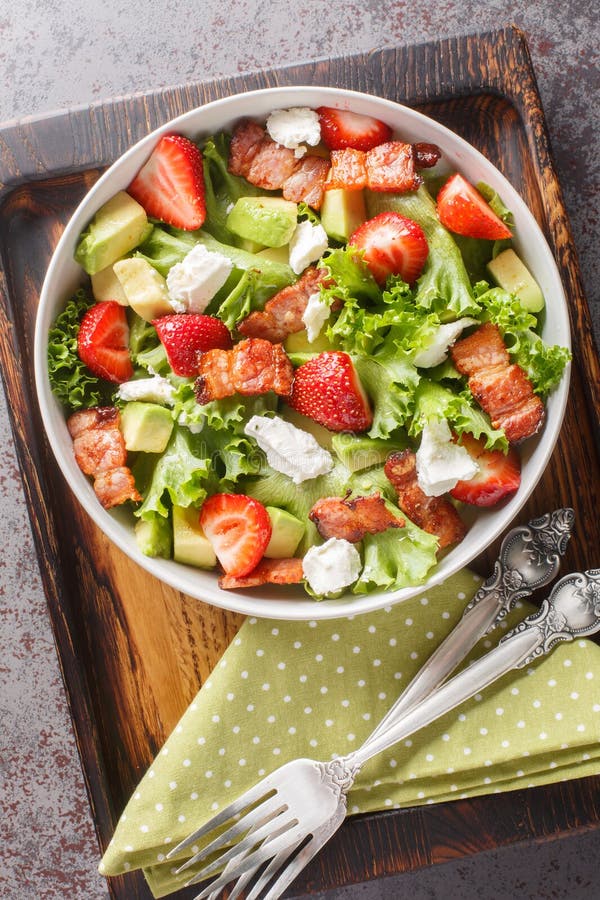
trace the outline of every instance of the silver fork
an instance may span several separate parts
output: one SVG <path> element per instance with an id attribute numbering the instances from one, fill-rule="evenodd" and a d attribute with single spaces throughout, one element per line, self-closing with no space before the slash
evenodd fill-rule
<path id="1" fill-rule="evenodd" d="M 558 581 L 538 612 L 528 617 L 500 640 L 500 644 L 436 690 L 417 707 L 413 707 L 383 732 L 371 737 L 353 753 L 327 761 L 297 759 L 280 767 L 198 829 L 170 852 L 168 859 L 178 855 L 212 832 L 233 820 L 232 824 L 184 863 L 177 871 L 182 872 L 218 852 L 218 856 L 193 875 L 187 884 L 197 883 L 223 870 L 221 874 L 197 895 L 197 900 L 213 895 L 231 881 L 247 882 L 246 873 L 252 873 L 257 879 L 246 900 L 276 900 L 340 826 L 346 815 L 346 795 L 361 768 L 367 761 L 435 720 L 485 688 L 512 669 L 522 667 L 550 652 L 558 642 L 590 635 L 600 630 L 600 568 L 583 574 L 573 573 Z M 239 896 L 239 883 L 230 897 Z"/>

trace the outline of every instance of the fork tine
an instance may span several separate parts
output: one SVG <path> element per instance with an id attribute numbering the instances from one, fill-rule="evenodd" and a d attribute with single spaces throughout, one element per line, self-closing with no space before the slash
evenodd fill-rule
<path id="1" fill-rule="evenodd" d="M 207 878 L 237 856 L 244 854 L 238 865 L 231 868 L 225 882 L 234 880 L 250 868 L 258 864 L 261 852 L 267 844 L 267 852 L 261 859 L 262 863 L 277 851 L 273 849 L 273 854 L 269 853 L 270 840 L 264 840 L 272 837 L 275 843 L 277 838 L 284 836 L 297 825 L 297 819 L 284 819 L 282 814 L 276 820 L 271 819 L 260 828 L 248 834 L 244 839 L 204 867 L 185 884 L 194 884 Z M 264 843 L 253 852 L 247 852 L 262 842 Z M 281 820 L 279 827 L 273 828 L 273 824 Z M 220 877 L 226 875 L 225 870 Z M 210 890 L 214 890 L 214 884 Z"/>
<path id="2" fill-rule="evenodd" d="M 204 900 L 213 892 L 219 890 L 231 881 L 236 880 L 251 870 L 253 875 L 262 864 L 266 862 L 291 843 L 297 842 L 297 833 L 294 835 L 294 826 L 276 833 L 253 852 L 247 854 L 239 864 L 224 872 L 215 880 L 208 885 L 196 896 L 195 900 Z M 206 868 L 189 881 L 186 885 L 197 883 L 207 877 Z M 223 858 L 215 863 L 222 864 Z"/>
<path id="3" fill-rule="evenodd" d="M 285 869 L 281 873 L 266 895 L 265 894 L 263 900 L 277 900 L 285 890 L 318 852 L 324 844 L 324 840 L 316 840 L 313 835 L 298 854 Z"/>
<path id="4" fill-rule="evenodd" d="M 297 841 L 277 853 L 275 857 L 271 860 L 266 868 L 248 894 L 245 900 L 255 900 L 260 896 L 261 892 L 269 883 L 291 855 L 295 852 L 306 836 L 302 835 Z M 238 893 L 231 893 L 228 900 L 234 900 L 239 895 L 238 886 L 243 879 L 246 879 L 240 887 L 243 889 L 252 876 L 242 876 L 235 885 L 234 891 L 238 891 Z"/>
<path id="5" fill-rule="evenodd" d="M 286 805 L 281 803 L 276 793 L 254 808 L 200 850 L 177 869 L 177 875 L 197 864 L 219 849 L 232 843 L 234 839 L 243 836 L 251 836 L 259 827 L 272 822 L 287 809 Z M 241 852 L 242 841 L 236 844 L 235 849 Z"/>
<path id="6" fill-rule="evenodd" d="M 262 798 L 269 799 L 265 796 L 274 789 L 271 785 L 272 777 L 276 772 L 269 776 L 254 786 L 214 816 L 174 847 L 167 855 L 168 860 L 195 843 L 199 839 L 240 813 L 247 807 L 258 801 Z"/>

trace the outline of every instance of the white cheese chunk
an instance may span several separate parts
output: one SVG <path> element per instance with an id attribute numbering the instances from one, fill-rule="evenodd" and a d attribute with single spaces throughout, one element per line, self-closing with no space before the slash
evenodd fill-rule
<path id="1" fill-rule="evenodd" d="M 304 576 L 315 594 L 322 595 L 337 592 L 355 582 L 361 573 L 361 561 L 359 553 L 354 545 L 346 540 L 333 537 L 320 546 L 311 547 L 304 556 L 302 564 Z"/>
<path id="2" fill-rule="evenodd" d="M 156 374 L 149 378 L 137 379 L 122 383 L 119 387 L 117 393 L 117 397 L 124 401 L 143 401 L 152 403 L 173 405 L 175 389 L 171 383 L 165 378 Z"/>
<path id="3" fill-rule="evenodd" d="M 329 304 L 321 298 L 320 293 L 317 292 L 310 295 L 308 299 L 307 304 L 302 316 L 302 320 L 306 329 L 308 342 L 311 343 L 316 340 L 329 316 Z"/>
<path id="4" fill-rule="evenodd" d="M 308 480 L 327 473 L 333 468 L 333 459 L 330 453 L 319 445 L 312 435 L 278 417 L 272 418 L 265 416 L 253 416 L 246 425 L 244 430 L 247 435 L 253 437 L 261 449 L 265 452 L 269 465 L 277 471 L 290 477 L 295 484 Z"/>
<path id="5" fill-rule="evenodd" d="M 465 448 L 453 442 L 449 426 L 445 419 L 431 421 L 426 424 L 421 437 L 421 443 L 416 455 L 417 481 L 424 493 L 429 496 L 439 496 L 455 488 L 458 481 L 469 481 L 479 471 L 479 467 L 469 454 Z"/>
<path id="6" fill-rule="evenodd" d="M 208 250 L 203 244 L 196 244 L 180 263 L 175 264 L 170 270 L 166 279 L 170 302 L 176 312 L 203 313 L 209 303 L 225 282 L 233 268 L 233 262 L 220 253 Z"/>
<path id="7" fill-rule="evenodd" d="M 295 150 L 295 155 L 299 158 L 307 152 L 305 144 L 316 146 L 320 141 L 321 135 L 319 117 L 315 110 L 303 107 L 277 110 L 271 113 L 267 120 L 266 126 L 268 134 L 277 143 L 287 148 Z"/>
<path id="8" fill-rule="evenodd" d="M 322 225 L 313 225 L 310 221 L 306 220 L 298 223 L 289 244 L 289 263 L 295 274 L 301 274 L 310 263 L 319 259 L 328 247 L 328 237 Z"/>
<path id="9" fill-rule="evenodd" d="M 476 320 L 468 317 L 464 317 L 454 322 L 443 324 L 436 331 L 429 346 L 422 350 L 415 356 L 413 361 L 416 366 L 423 368 L 429 368 L 441 364 L 447 357 L 448 351 L 450 347 L 456 340 L 465 328 L 471 325 L 478 324 Z"/>

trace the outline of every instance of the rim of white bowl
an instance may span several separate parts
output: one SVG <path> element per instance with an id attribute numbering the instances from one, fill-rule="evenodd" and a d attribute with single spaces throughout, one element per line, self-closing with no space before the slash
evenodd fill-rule
<path id="1" fill-rule="evenodd" d="M 530 439 L 523 467 L 528 481 L 502 509 L 480 512 L 475 527 L 483 531 L 472 550 L 469 536 L 438 563 L 434 571 L 423 585 L 385 592 L 345 596 L 337 600 L 316 600 L 287 595 L 266 586 L 260 594 L 220 590 L 214 573 L 167 560 L 147 557 L 137 548 L 131 525 L 120 520 L 118 511 L 110 513 L 101 507 L 90 483 L 75 464 L 62 407 L 51 392 L 47 369 L 47 333 L 61 306 L 82 279 L 72 257 L 78 235 L 102 203 L 128 185 L 162 134 L 175 130 L 193 137 L 229 127 L 236 120 L 245 116 L 263 120 L 271 110 L 288 107 L 329 105 L 383 118 L 410 139 L 409 131 L 441 146 L 446 160 L 452 160 L 450 168 L 461 170 L 473 181 L 486 180 L 503 198 L 520 224 L 515 244 L 536 243 L 536 265 L 528 261 L 547 298 L 556 296 L 556 304 L 551 303 L 557 342 L 570 349 L 570 329 L 564 289 L 554 257 L 535 218 L 519 194 L 501 172 L 474 147 L 446 127 L 415 110 L 394 101 L 361 92 L 330 87 L 292 86 L 261 89 L 216 100 L 171 119 L 134 144 L 108 168 L 76 208 L 53 253 L 41 291 L 35 331 L 34 365 L 37 394 L 43 422 L 52 451 L 69 486 L 93 521 L 127 556 L 160 581 L 192 597 L 232 611 L 258 617 L 306 621 L 353 616 L 388 607 L 437 586 L 466 566 L 509 527 L 539 481 L 558 439 L 567 402 L 570 376 L 569 364 L 560 383 L 546 403 L 546 423 L 539 437 Z M 66 285 L 57 297 L 57 284 L 68 268 Z M 473 165 L 479 174 L 473 178 Z"/>

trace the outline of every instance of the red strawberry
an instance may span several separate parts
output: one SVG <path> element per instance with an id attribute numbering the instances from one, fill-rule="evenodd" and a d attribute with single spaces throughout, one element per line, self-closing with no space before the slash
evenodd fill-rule
<path id="1" fill-rule="evenodd" d="M 422 272 L 428 253 L 427 239 L 421 227 L 415 222 L 395 212 L 383 212 L 362 224 L 350 237 L 349 244 L 365 251 L 364 258 L 374 277 L 380 284 L 384 284 L 389 274 L 400 275 L 404 281 L 410 284 L 414 282 Z"/>
<path id="2" fill-rule="evenodd" d="M 198 353 L 216 349 L 230 349 L 232 345 L 230 332 L 222 321 L 216 317 L 200 314 L 184 313 L 162 316 L 152 322 L 165 349 L 170 366 L 176 375 L 190 377 L 198 374 Z"/>
<path id="3" fill-rule="evenodd" d="M 147 161 L 127 189 L 128 193 L 143 206 L 147 214 L 176 227 L 188 230 L 199 229 L 205 221 L 206 213 L 202 155 L 197 146 L 186 137 L 176 134 L 167 134 L 161 138 Z"/>
<path id="4" fill-rule="evenodd" d="M 86 312 L 80 324 L 78 336 L 78 356 L 96 376 L 115 383 L 125 382 L 133 376 L 133 368 L 128 347 L 129 329 L 125 308 L 113 300 L 96 303 Z"/>
<path id="5" fill-rule="evenodd" d="M 347 353 L 339 351 L 329 351 L 322 353 L 300 366 L 295 373 L 289 405 L 298 412 L 311 418 L 332 431 L 365 431 L 370 428 L 373 418 L 371 408 L 354 368 L 351 358 Z"/>
<path id="6" fill-rule="evenodd" d="M 479 472 L 469 481 L 459 481 L 450 493 L 454 499 L 480 507 L 492 506 L 515 493 L 519 488 L 521 479 L 520 472 L 521 468 L 519 455 L 513 447 L 505 454 L 499 450 L 486 450 L 484 441 L 469 434 L 463 434 L 459 440 L 479 466 Z"/>
<path id="7" fill-rule="evenodd" d="M 477 189 L 459 174 L 455 174 L 449 178 L 438 193 L 437 202 L 438 217 L 443 225 L 450 230 L 458 234 L 475 238 L 494 240 L 509 238 L 513 235 L 504 222 L 495 213 Z"/>
<path id="8" fill-rule="evenodd" d="M 271 520 L 265 507 L 257 500 L 246 495 L 228 494 L 224 493 L 211 496 L 204 503 L 200 512 L 200 524 L 218 559 L 227 575 L 241 577 L 249 574 L 257 565 L 263 556 L 272 534 Z"/>
<path id="9" fill-rule="evenodd" d="M 366 151 L 390 139 L 392 132 L 388 125 L 375 118 L 344 110 L 327 107 L 321 107 L 316 110 L 319 115 L 322 140 L 330 150 L 338 150 L 346 148 L 352 148 Z"/>

